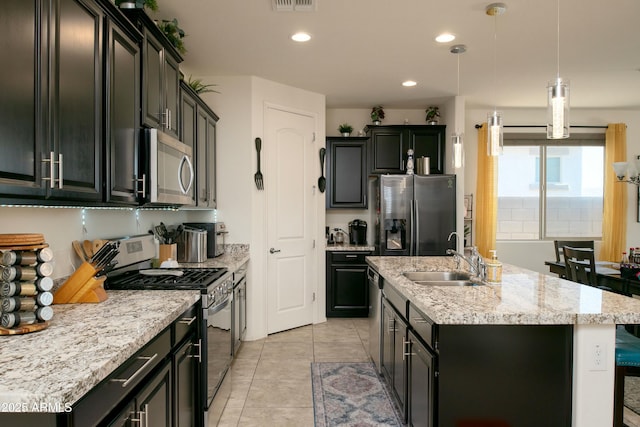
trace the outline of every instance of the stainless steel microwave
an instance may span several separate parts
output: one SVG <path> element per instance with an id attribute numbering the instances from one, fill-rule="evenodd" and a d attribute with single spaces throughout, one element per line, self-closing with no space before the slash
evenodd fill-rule
<path id="1" fill-rule="evenodd" d="M 143 129 L 143 138 L 142 151 L 140 156 L 142 175 L 143 204 L 178 205 L 195 205 L 194 181 L 195 177 L 193 162 L 193 148 L 156 129 Z"/>

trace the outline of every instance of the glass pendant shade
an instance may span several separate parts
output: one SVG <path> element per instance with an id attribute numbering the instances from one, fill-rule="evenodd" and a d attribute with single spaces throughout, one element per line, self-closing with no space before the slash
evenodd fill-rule
<path id="1" fill-rule="evenodd" d="M 627 170 L 628 166 L 627 162 L 614 162 L 613 165 L 614 171 L 618 180 L 623 180 L 627 174 Z"/>
<path id="2" fill-rule="evenodd" d="M 569 112 L 570 107 L 569 96 L 569 81 L 558 77 L 557 79 L 548 83 L 547 90 L 548 95 L 547 122 L 547 139 L 562 139 L 570 137 Z"/>
<path id="3" fill-rule="evenodd" d="M 453 154 L 452 159 L 452 165 L 454 169 L 459 169 L 464 167 L 464 157 L 463 138 L 462 134 L 457 134 L 452 135 L 452 145 L 453 149 L 452 150 Z"/>
<path id="4" fill-rule="evenodd" d="M 487 127 L 487 154 L 490 156 L 496 156 L 502 154 L 503 140 L 503 126 L 502 113 L 495 111 L 488 114 Z"/>

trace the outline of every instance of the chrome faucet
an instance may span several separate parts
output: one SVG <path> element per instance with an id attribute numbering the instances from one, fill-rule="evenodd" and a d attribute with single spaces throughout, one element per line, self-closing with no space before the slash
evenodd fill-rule
<path id="1" fill-rule="evenodd" d="M 454 255 L 458 263 L 458 270 L 459 268 L 459 264 L 461 259 L 468 263 L 471 269 L 471 273 L 475 276 L 481 281 L 486 281 L 486 267 L 485 263 L 483 259 L 478 252 L 475 246 L 471 248 L 471 255 L 467 257 L 455 250 L 451 249 L 447 249 L 446 253 L 450 255 Z"/>
<path id="2" fill-rule="evenodd" d="M 454 249 L 459 250 L 460 248 L 460 240 L 461 238 L 458 232 L 456 231 L 454 231 L 450 233 L 448 237 L 448 238 L 449 243 L 451 239 L 455 234 L 456 238 L 456 248 Z"/>

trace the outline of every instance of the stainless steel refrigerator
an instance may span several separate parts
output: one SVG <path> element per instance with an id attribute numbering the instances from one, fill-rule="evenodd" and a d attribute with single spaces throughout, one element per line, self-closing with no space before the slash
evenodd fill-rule
<path id="1" fill-rule="evenodd" d="M 381 175 L 377 182 L 377 203 L 375 243 L 378 255 L 427 256 L 446 255 L 446 249 L 451 248 L 456 249 L 456 239 L 446 240 L 452 231 L 456 231 L 456 175 Z"/>

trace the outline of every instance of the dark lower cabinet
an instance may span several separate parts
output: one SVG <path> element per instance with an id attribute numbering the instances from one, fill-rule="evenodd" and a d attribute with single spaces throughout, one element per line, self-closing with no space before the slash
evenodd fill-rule
<path id="1" fill-rule="evenodd" d="M 399 315 L 387 299 L 383 297 L 382 302 L 382 332 L 381 339 L 382 353 L 381 368 L 383 376 L 391 388 L 392 394 L 395 399 L 401 414 L 403 422 L 406 421 L 407 407 L 407 368 L 404 354 L 406 350 L 407 324 L 405 320 Z"/>
<path id="2" fill-rule="evenodd" d="M 408 331 L 408 354 L 409 352 L 408 365 L 407 424 L 412 427 L 433 427 L 434 423 L 434 407 L 435 375 L 435 356 L 426 346 L 422 344 L 413 331 Z"/>
<path id="3" fill-rule="evenodd" d="M 327 177 L 326 208 L 367 208 L 367 137 L 328 137 L 326 141 L 326 173 Z"/>
<path id="4" fill-rule="evenodd" d="M 327 255 L 326 312 L 326 317 L 367 317 L 369 310 L 369 297 L 367 273 L 368 267 L 364 259 L 371 252 L 339 251 L 328 251 Z"/>
<path id="5" fill-rule="evenodd" d="M 176 427 L 189 427 L 196 426 L 200 416 L 198 412 L 198 397 L 196 392 L 198 385 L 198 363 L 197 354 L 199 353 L 198 342 L 195 335 L 191 335 L 187 341 L 183 344 L 173 353 L 172 358 L 174 377 L 174 384 L 173 409 L 174 421 L 173 425 Z"/>
<path id="6" fill-rule="evenodd" d="M 113 421 L 106 424 L 111 427 L 122 427 L 135 425 L 161 427 L 172 427 L 171 365 L 168 360 L 158 371 L 149 382 L 146 386 L 141 389 L 115 418 Z"/>

